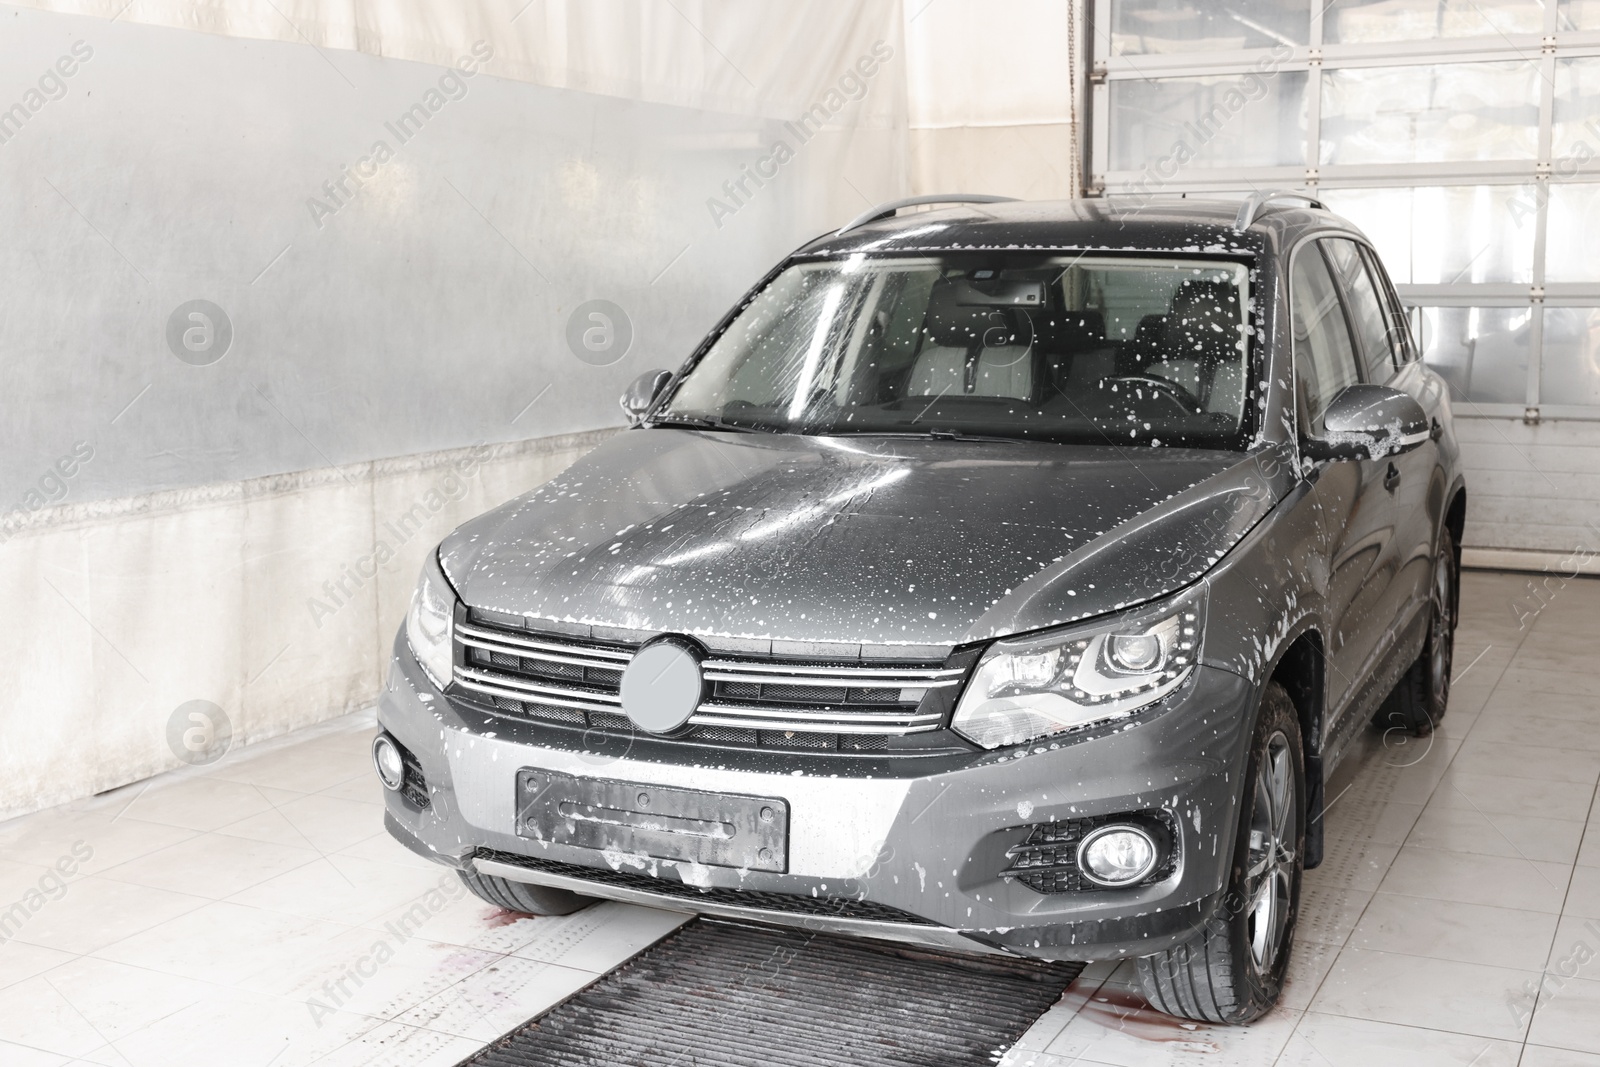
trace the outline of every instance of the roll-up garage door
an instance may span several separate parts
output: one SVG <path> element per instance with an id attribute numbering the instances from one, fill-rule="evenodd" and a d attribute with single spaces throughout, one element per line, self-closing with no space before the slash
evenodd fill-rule
<path id="1" fill-rule="evenodd" d="M 1468 563 L 1593 570 L 1600 559 L 1600 252 L 1600 73 L 1600 1 L 1570 0 L 1087 0 L 1091 56 L 1090 190 L 1140 195 L 1239 194 L 1278 188 L 1309 192 L 1359 225 L 1375 243 L 1409 308 L 1426 360 L 1450 382 L 1469 482 Z"/>

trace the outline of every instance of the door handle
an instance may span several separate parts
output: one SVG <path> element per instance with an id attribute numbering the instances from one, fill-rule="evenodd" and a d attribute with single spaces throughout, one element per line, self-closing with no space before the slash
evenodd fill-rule
<path id="1" fill-rule="evenodd" d="M 1393 492 L 1400 482 L 1402 476 L 1400 471 L 1393 462 L 1389 462 L 1384 478 L 1383 483 L 1385 490 Z"/>

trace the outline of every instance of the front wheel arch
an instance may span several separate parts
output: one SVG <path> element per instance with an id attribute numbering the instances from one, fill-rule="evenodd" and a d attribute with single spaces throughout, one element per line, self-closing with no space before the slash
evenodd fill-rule
<path id="1" fill-rule="evenodd" d="M 1325 711 L 1325 646 L 1321 632 L 1314 626 L 1308 626 L 1282 649 L 1268 676 L 1269 680 L 1282 685 L 1295 707 L 1300 728 L 1306 785 L 1306 823 L 1305 868 L 1310 869 L 1320 866 L 1325 848 L 1323 811 L 1325 778 L 1321 738 Z"/>

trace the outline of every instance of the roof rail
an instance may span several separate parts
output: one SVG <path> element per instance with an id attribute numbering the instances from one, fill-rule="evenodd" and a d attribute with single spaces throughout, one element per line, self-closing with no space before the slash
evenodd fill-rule
<path id="1" fill-rule="evenodd" d="M 1312 208 L 1324 209 L 1325 205 L 1314 197 L 1307 194 L 1286 190 L 1271 190 L 1254 193 L 1241 205 L 1234 223 L 1234 228 L 1239 231 L 1247 229 L 1271 201 L 1278 199 L 1294 199 L 1304 201 Z"/>
<path id="2" fill-rule="evenodd" d="M 956 193 L 927 195 L 898 199 L 877 205 L 853 219 L 838 230 L 835 235 L 840 235 L 866 224 L 893 216 L 901 208 L 927 204 L 944 203 L 993 203 L 1014 201 L 1018 198 L 997 195 Z"/>

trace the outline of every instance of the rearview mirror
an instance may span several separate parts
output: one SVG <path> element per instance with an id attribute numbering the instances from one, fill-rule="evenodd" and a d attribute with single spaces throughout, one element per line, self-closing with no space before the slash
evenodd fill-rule
<path id="1" fill-rule="evenodd" d="M 630 425 L 638 425 L 672 379 L 672 374 L 665 370 L 652 370 L 642 374 L 631 383 L 622 395 L 619 402 L 628 420 Z"/>
<path id="2" fill-rule="evenodd" d="M 1319 434 L 1301 439 L 1301 454 L 1314 460 L 1368 459 L 1400 454 L 1416 448 L 1431 437 L 1426 412 L 1412 396 L 1400 390 L 1374 384 L 1355 384 L 1344 389 L 1330 402 L 1323 415 L 1324 428 Z"/>
<path id="3" fill-rule="evenodd" d="M 958 279 L 955 284 L 956 304 L 965 307 L 1042 307 L 1044 303 L 1044 282 L 1035 280 L 986 278 L 982 279 Z"/>

